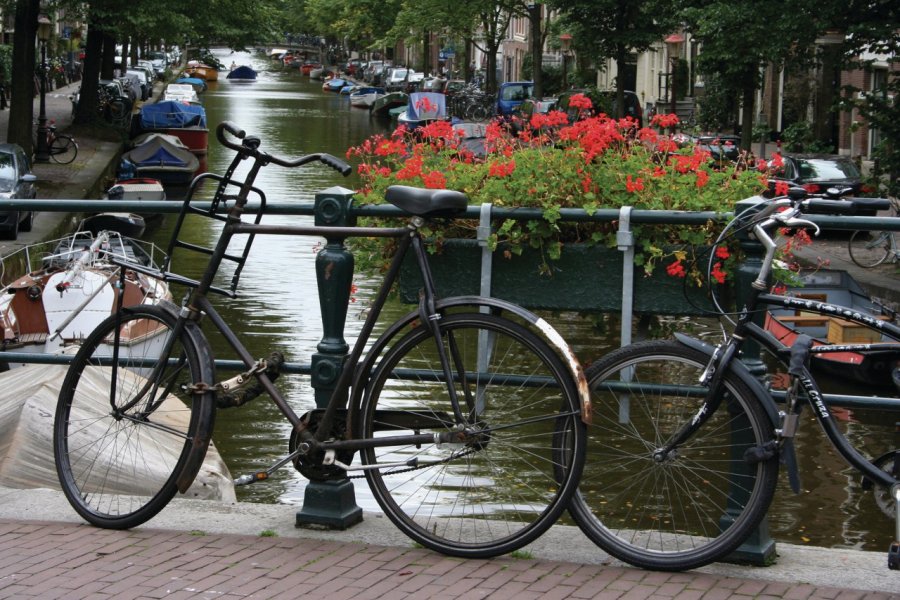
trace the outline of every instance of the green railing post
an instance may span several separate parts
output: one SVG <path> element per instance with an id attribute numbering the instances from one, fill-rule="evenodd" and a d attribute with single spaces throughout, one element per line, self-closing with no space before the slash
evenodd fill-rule
<path id="1" fill-rule="evenodd" d="M 744 261 L 737 270 L 735 290 L 736 309 L 741 310 L 745 305 L 753 282 L 760 271 L 764 254 L 763 246 L 744 232 L 738 237 L 745 257 Z M 758 527 L 744 543 L 728 557 L 728 561 L 746 564 L 752 564 L 762 566 L 772 564 L 776 557 L 775 543 L 769 535 L 767 518 L 764 518 Z M 741 358 L 754 376 L 762 380 L 766 375 L 766 367 L 761 357 L 760 348 L 756 343 L 749 340 L 743 344 Z M 734 475 L 747 474 L 748 467 L 742 455 L 732 457 Z M 743 212 L 756 206 L 763 199 L 747 199 L 738 202 L 735 208 L 735 214 L 739 215 Z M 732 498 L 741 502 L 740 496 L 746 496 L 745 491 L 734 485 L 732 491 Z M 764 313 L 757 313 L 754 318 L 761 327 L 764 319 Z M 733 448 L 739 448 L 746 441 L 736 440 Z M 722 521 L 726 521 L 732 517 L 725 515 Z"/>
<path id="2" fill-rule="evenodd" d="M 354 268 L 354 257 L 344 244 L 344 237 L 326 237 L 326 243 L 316 257 L 316 271 L 323 331 L 323 336 L 311 360 L 311 384 L 315 391 L 316 406 L 325 409 L 331 397 L 350 348 L 343 337 Z M 305 490 L 303 507 L 296 515 L 296 526 L 323 526 L 334 529 L 346 529 L 362 520 L 362 509 L 356 505 L 353 485 L 348 478 L 338 480 L 310 481 Z M 354 226 L 356 218 L 350 214 L 353 191 L 340 187 L 333 187 L 316 194 L 314 209 L 316 226 Z"/>

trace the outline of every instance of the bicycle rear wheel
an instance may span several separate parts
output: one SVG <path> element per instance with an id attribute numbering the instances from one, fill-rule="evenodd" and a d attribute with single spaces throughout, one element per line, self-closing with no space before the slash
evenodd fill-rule
<path id="1" fill-rule="evenodd" d="M 660 570 L 688 570 L 723 558 L 736 549 L 762 520 L 774 494 L 778 469 L 778 458 L 748 463 L 744 453 L 774 439 L 774 427 L 751 390 L 732 373 L 726 374 L 724 384 L 727 395 L 713 415 L 693 436 L 664 458 L 654 453 L 697 414 L 707 389 L 697 383 L 709 356 L 673 341 L 651 341 L 615 350 L 587 370 L 593 405 L 593 423 L 588 429 L 588 454 L 578 493 L 572 501 L 571 513 L 587 536 L 611 555 L 639 567 Z"/>
<path id="2" fill-rule="evenodd" d="M 172 337 L 176 317 L 162 307 L 146 306 L 123 309 L 120 321 L 115 314 L 103 321 L 84 341 L 68 370 L 60 392 L 54 423 L 54 455 L 62 489 L 74 509 L 92 525 L 123 530 L 140 525 L 158 513 L 177 492 L 179 477 L 185 476 L 192 480 L 200 466 L 195 453 L 205 454 L 214 417 L 212 391 L 188 391 L 188 386 L 213 380 L 213 363 L 208 347 L 198 341 L 194 331 L 187 329 L 175 340 L 165 365 L 159 364 L 162 349 Z M 157 364 L 162 369 L 157 378 L 158 388 L 147 391 L 148 379 Z M 118 353 L 118 366 L 113 364 L 113 350 Z M 185 472 L 189 465 L 196 465 L 193 473 Z"/>
<path id="3" fill-rule="evenodd" d="M 510 552 L 536 539 L 556 521 L 575 491 L 583 462 L 585 431 L 579 415 L 579 399 L 572 379 L 563 362 L 539 337 L 517 324 L 489 314 L 445 315 L 440 322 L 441 343 L 448 353 L 464 420 L 461 426 L 455 418 L 439 362 L 436 341 L 426 326 L 414 328 L 389 349 L 375 370 L 363 401 L 361 435 L 365 439 L 398 435 L 471 431 L 460 443 L 411 444 L 372 448 L 360 452 L 363 464 L 381 467 L 365 473 L 376 500 L 396 526 L 420 544 L 442 553 L 465 557 L 488 557 Z"/>
<path id="4" fill-rule="evenodd" d="M 859 266 L 865 268 L 871 268 L 881 264 L 891 255 L 891 232 L 883 231 L 855 231 L 850 238 L 848 248 L 851 260 Z"/>
<path id="5" fill-rule="evenodd" d="M 56 134 L 50 144 L 50 156 L 56 162 L 60 164 L 70 164 L 77 156 L 78 149 L 75 140 L 69 136 L 64 134 Z"/>

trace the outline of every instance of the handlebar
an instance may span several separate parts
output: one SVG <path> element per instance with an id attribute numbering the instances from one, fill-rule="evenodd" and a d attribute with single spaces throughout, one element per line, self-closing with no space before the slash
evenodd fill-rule
<path id="1" fill-rule="evenodd" d="M 290 159 L 274 156 L 259 150 L 261 142 L 257 136 L 247 136 L 246 132 L 238 127 L 233 122 L 223 121 L 216 127 L 216 137 L 222 145 L 245 156 L 252 156 L 277 165 L 290 168 L 300 166 L 317 161 L 321 162 L 345 176 L 349 175 L 352 171 L 352 167 L 344 161 L 332 155 L 325 153 L 317 153 L 305 155 L 295 159 Z M 227 139 L 226 132 L 232 136 L 241 140 L 240 145 Z"/>

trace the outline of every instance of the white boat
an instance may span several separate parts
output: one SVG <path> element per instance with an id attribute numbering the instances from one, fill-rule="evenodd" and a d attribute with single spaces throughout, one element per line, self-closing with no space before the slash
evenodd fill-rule
<path id="1" fill-rule="evenodd" d="M 370 108 L 378 98 L 387 94 L 383 87 L 365 87 L 360 87 L 352 93 L 350 95 L 350 104 L 355 107 L 362 108 Z"/>
<path id="2" fill-rule="evenodd" d="M 185 103 L 200 104 L 199 97 L 193 85 L 187 83 L 183 84 L 171 83 L 166 86 L 162 100 L 166 101 L 187 102 Z"/>
<path id="3" fill-rule="evenodd" d="M 27 246 L 3 258 L 3 273 L 18 265 L 18 272 L 26 272 L 0 290 L 0 330 L 2 334 L 2 350 L 21 353 L 54 354 L 79 343 L 102 321 L 114 311 L 120 269 L 110 260 L 115 259 L 153 268 L 163 260 L 163 253 L 151 244 L 125 237 L 116 232 L 105 231 L 95 235 L 87 231 L 80 231 L 63 239 Z M 126 305 L 153 304 L 171 300 L 172 296 L 165 282 L 126 268 L 124 300 Z M 24 362 L 3 361 L 0 351 L 0 360 L 6 368 L 22 367 Z M 154 343 L 153 336 L 144 336 L 136 346 Z"/>

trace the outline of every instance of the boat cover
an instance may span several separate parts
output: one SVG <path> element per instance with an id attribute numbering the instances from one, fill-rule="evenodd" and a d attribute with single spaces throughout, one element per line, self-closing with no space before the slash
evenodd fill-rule
<path id="1" fill-rule="evenodd" d="M 256 71 L 250 67 L 245 65 L 236 67 L 233 71 L 232 69 L 227 76 L 228 79 L 256 79 L 257 75 Z"/>
<path id="2" fill-rule="evenodd" d="M 197 92 L 204 91 L 208 88 L 206 81 L 202 79 L 193 77 L 181 77 L 174 82 L 177 84 L 188 84 L 194 87 Z"/>
<path id="3" fill-rule="evenodd" d="M 406 120 L 411 121 L 419 121 L 439 119 L 444 119 L 447 117 L 446 104 L 446 98 L 444 94 L 432 92 L 416 92 L 409 95 L 409 100 L 406 111 Z"/>
<path id="4" fill-rule="evenodd" d="M 140 114 L 140 124 L 143 129 L 163 129 L 168 128 L 207 127 L 207 123 L 205 109 L 199 105 L 194 105 L 176 101 L 164 101 L 156 103 L 143 105 Z"/>
<path id="5" fill-rule="evenodd" d="M 184 167 L 195 171 L 199 166 L 199 159 L 187 149 L 178 147 L 170 142 L 163 136 L 153 136 L 141 145 L 124 154 L 122 158 L 131 162 L 138 168 L 151 166 Z"/>
<path id="6" fill-rule="evenodd" d="M 4 458 L 0 463 L 0 485 L 21 489 L 34 488 L 60 489 L 53 457 L 53 420 L 61 383 L 65 377 L 67 365 L 34 365 L 14 368 L 0 374 L 0 453 Z M 218 500 L 225 502 L 236 502 L 230 472 L 212 443 L 199 473 L 185 496 L 192 498 Z M 102 390 L 109 385 L 102 369 L 86 369 L 82 374 L 95 389 Z M 139 487 L 142 482 L 121 478 L 118 482 L 124 494 Z M 89 433 L 102 440 L 105 425 L 98 421 L 99 430 Z M 159 447 L 164 452 L 181 452 L 180 446 L 171 448 Z M 112 465 L 97 465 L 97 472 L 107 472 Z M 107 402 L 101 392 L 96 395 L 98 402 Z M 172 415 L 185 415 L 184 410 L 166 412 Z M 177 398 L 171 397 L 165 402 L 181 402 Z M 148 461 L 152 456 L 144 455 L 141 460 Z M 146 427 L 148 436 L 155 431 Z"/>

